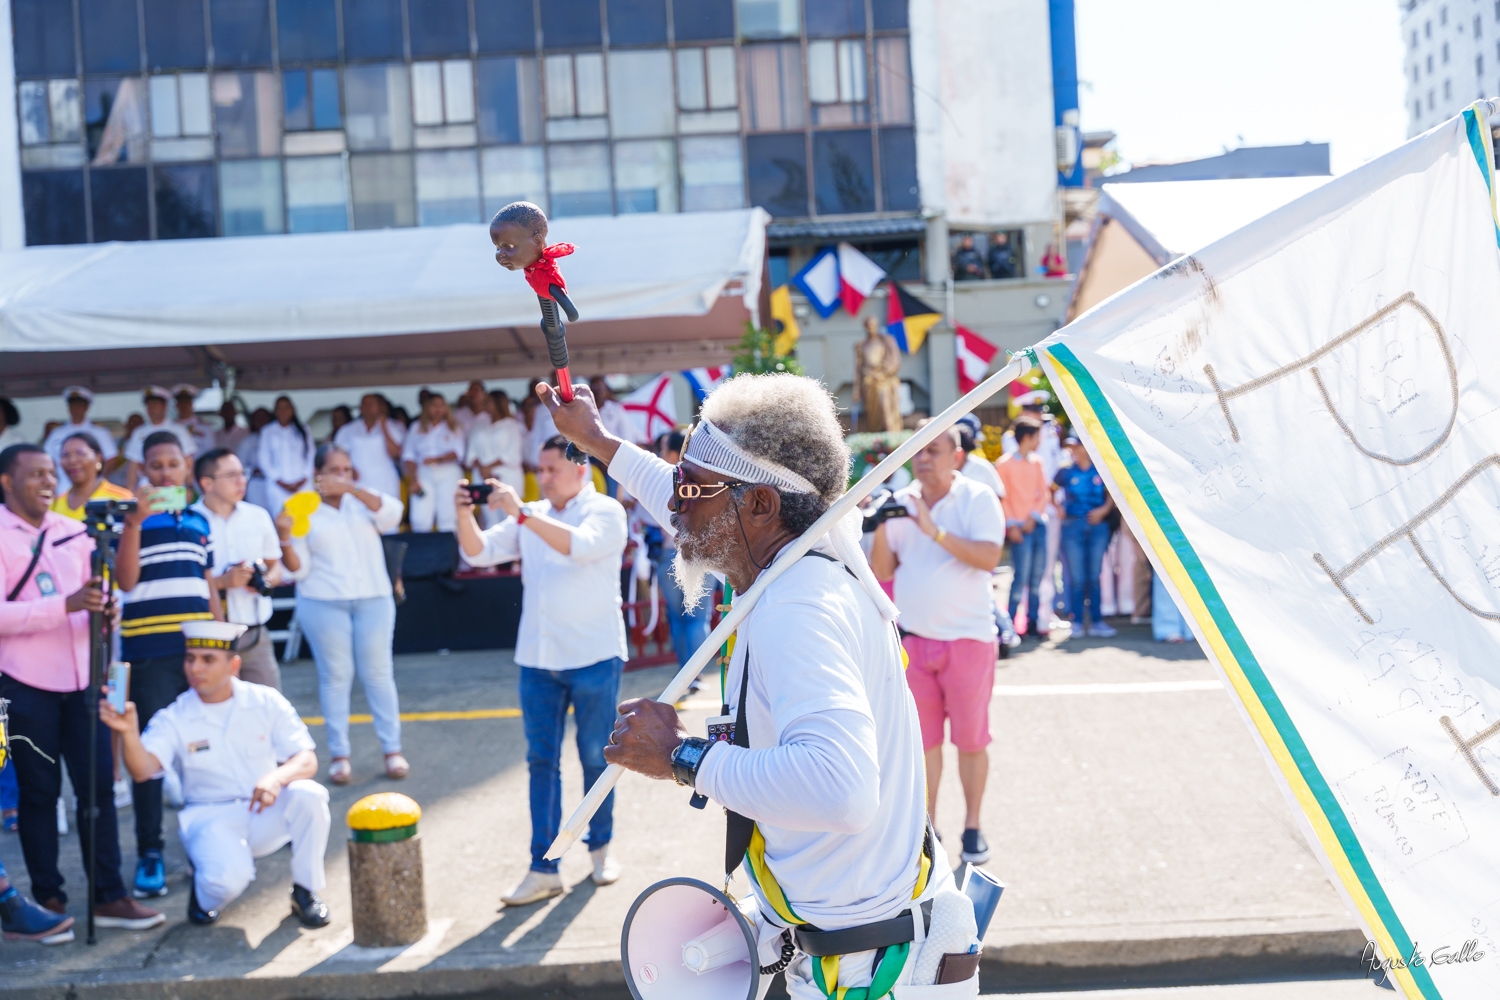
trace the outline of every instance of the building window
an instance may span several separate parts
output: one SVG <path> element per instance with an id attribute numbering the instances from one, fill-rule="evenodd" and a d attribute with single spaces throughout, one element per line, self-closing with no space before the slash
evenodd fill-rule
<path id="1" fill-rule="evenodd" d="M 921 209 L 917 174 L 915 133 L 912 128 L 882 128 L 879 133 L 879 142 L 883 204 L 882 211 L 916 211 Z"/>
<path id="2" fill-rule="evenodd" d="M 73 9 L 71 3 L 59 3 L 55 0 L 10 0 L 13 23 L 13 46 L 16 74 L 23 77 L 76 76 L 78 70 L 75 55 Z M 37 204 L 43 204 L 51 199 L 50 193 L 43 192 Z M 64 186 L 72 182 L 58 181 Z"/>
<path id="3" fill-rule="evenodd" d="M 853 214 L 874 212 L 876 208 L 872 136 L 868 130 L 839 130 L 813 133 L 814 191 L 817 214 Z"/>
<path id="4" fill-rule="evenodd" d="M 425 150 L 416 154 L 416 186 L 418 222 L 422 226 L 480 222 L 481 205 L 477 150 L 472 149 Z"/>
<path id="5" fill-rule="evenodd" d="M 733 0 L 687 0 L 673 4 L 674 35 L 678 41 L 706 41 L 732 38 L 734 34 L 734 19 Z"/>
<path id="6" fill-rule="evenodd" d="M 413 119 L 417 126 L 473 123 L 475 118 L 473 74 L 473 63 L 466 58 L 442 61 L 413 62 L 411 71 Z"/>
<path id="7" fill-rule="evenodd" d="M 572 55 L 549 55 L 544 59 L 546 115 L 549 120 L 546 127 L 546 138 L 553 140 L 585 138 L 605 138 L 608 134 L 608 123 L 604 117 L 606 109 L 603 54 L 595 52 Z"/>
<path id="8" fill-rule="evenodd" d="M 342 126 L 342 119 L 337 70 L 330 67 L 310 70 L 298 69 L 284 71 L 282 78 L 284 105 L 284 127 L 289 132 L 295 131 L 337 129 Z"/>
<path id="9" fill-rule="evenodd" d="M 616 209 L 617 213 L 662 212 L 676 212 L 678 208 L 675 144 L 670 140 L 634 140 L 614 143 L 614 178 Z"/>
<path id="10" fill-rule="evenodd" d="M 474 7 L 475 24 L 478 47 L 480 53 L 533 52 L 537 45 L 533 0 L 476 0 Z"/>
<path id="11" fill-rule="evenodd" d="M 746 136 L 747 183 L 750 203 L 765 208 L 772 216 L 797 217 L 809 215 L 806 138 L 803 132 Z"/>
<path id="12" fill-rule="evenodd" d="M 741 37 L 749 39 L 782 38 L 795 38 L 799 35 L 800 7 L 798 0 L 738 0 L 739 23 Z"/>
<path id="13" fill-rule="evenodd" d="M 1419 101 L 1414 104 L 1413 113 L 1413 117 L 1416 119 L 1420 119 L 1421 115 L 1421 103 Z"/>
<path id="14" fill-rule="evenodd" d="M 867 99 L 867 74 L 865 62 L 865 45 L 863 39 L 833 41 L 829 40 L 810 41 L 807 46 L 808 97 L 812 105 L 812 125 L 842 125 L 867 123 L 869 119 Z"/>
<path id="15" fill-rule="evenodd" d="M 865 35 L 865 15 L 864 4 L 859 2 L 839 2 L 835 0 L 816 0 L 807 6 L 805 14 L 807 35 L 812 38 L 840 37 L 850 35 Z"/>
<path id="16" fill-rule="evenodd" d="M 348 228 L 348 216 L 344 156 L 325 156 L 292 158 L 285 161 L 285 178 L 287 229 L 291 233 L 332 231 L 341 231 Z"/>
<path id="17" fill-rule="evenodd" d="M 469 55 L 470 47 L 468 5 L 467 0 L 408 0 L 411 53 L 415 57 L 435 57 Z"/>
<path id="18" fill-rule="evenodd" d="M 1444 7 L 1440 8 L 1439 15 L 1439 21 L 1441 25 L 1446 25 L 1448 20 L 1448 11 L 1445 5 Z"/>
<path id="19" fill-rule="evenodd" d="M 213 80 L 212 93 L 220 155 L 228 158 L 270 156 L 280 152 L 279 108 L 280 104 L 276 77 L 270 73 L 215 74 Z"/>
<path id="20" fill-rule="evenodd" d="M 1476 14 L 1473 19 L 1473 34 L 1476 39 L 1482 37 L 1482 18 Z"/>
<path id="21" fill-rule="evenodd" d="M 335 61 L 339 56 L 337 14 L 334 0 L 277 0 L 276 13 L 279 59 L 283 64 L 307 61 Z"/>
<path id="22" fill-rule="evenodd" d="M 415 226 L 416 222 L 414 195 L 413 161 L 410 153 L 382 153 L 351 156 L 349 162 L 353 228 L 357 230 Z"/>
<path id="23" fill-rule="evenodd" d="M 739 136 L 686 136 L 679 141 L 680 173 L 682 181 L 682 210 L 697 211 L 735 209 L 744 207 L 744 183 Z"/>
<path id="24" fill-rule="evenodd" d="M 688 47 L 676 49 L 678 128 L 681 133 L 727 132 L 739 130 L 738 98 L 734 51 L 732 46 L 716 46 L 704 48 Z"/>
<path id="25" fill-rule="evenodd" d="M 1413 83 L 1419 82 L 1419 68 L 1414 65 L 1411 68 L 1411 75 Z"/>
<path id="26" fill-rule="evenodd" d="M 1448 100 L 1452 98 L 1451 84 L 1450 80 L 1445 79 L 1443 86 L 1443 91 L 1445 100 Z"/>
<path id="27" fill-rule="evenodd" d="M 179 75 L 160 75 L 149 78 L 150 113 L 153 159 L 159 162 L 170 161 L 210 160 L 213 156 L 209 77 L 202 73 L 187 73 Z"/>
<path id="28" fill-rule="evenodd" d="M 79 0 L 84 70 L 88 73 L 132 73 L 141 71 L 142 63 L 139 42 L 139 30 L 135 0 Z"/>
<path id="29" fill-rule="evenodd" d="M 553 216 L 608 215 L 611 211 L 611 188 L 609 147 L 605 142 L 556 144 L 548 147 L 547 157 Z"/>
<path id="30" fill-rule="evenodd" d="M 1424 23 L 1424 34 L 1426 38 L 1431 38 L 1431 31 L 1432 27 L 1430 19 Z"/>
<path id="31" fill-rule="evenodd" d="M 676 116 L 674 106 L 672 57 L 667 49 L 629 50 L 611 53 L 608 65 L 610 122 L 613 136 L 617 138 L 629 138 L 672 135 Z"/>
<path id="32" fill-rule="evenodd" d="M 741 50 L 742 114 L 745 129 L 750 132 L 779 131 L 804 127 L 806 119 L 801 46 L 797 43 L 745 45 Z"/>
<path id="33" fill-rule="evenodd" d="M 272 158 L 256 160 L 224 161 L 219 164 L 219 172 L 224 236 L 246 236 L 279 233 L 284 231 L 281 162 Z M 332 160 L 338 168 L 340 176 L 339 230 L 343 228 L 342 179 L 342 165 L 338 157 L 321 160 Z M 309 163 L 309 160 L 298 160 L 297 164 Z"/>
<path id="34" fill-rule="evenodd" d="M 1427 106 L 1429 111 L 1434 110 L 1435 106 L 1435 92 L 1430 88 L 1427 97 Z"/>
<path id="35" fill-rule="evenodd" d="M 600 16 L 600 6 L 597 0 L 546 0 L 540 4 L 543 46 L 550 49 L 598 47 L 603 43 Z"/>
<path id="36" fill-rule="evenodd" d="M 478 60 L 478 120 L 480 141 L 486 144 L 536 143 L 541 140 L 540 88 L 535 57 L 494 57 Z"/>
<path id="37" fill-rule="evenodd" d="M 150 238 L 150 216 L 146 167 L 123 167 L 114 169 L 90 171 L 92 236 L 96 242 L 145 240 Z"/>
<path id="38" fill-rule="evenodd" d="M 667 40 L 667 14 L 665 0 L 610 0 L 608 7 L 609 41 L 611 47 L 629 45 L 665 44 Z"/>
<path id="39" fill-rule="evenodd" d="M 518 201 L 529 201 L 548 211 L 546 166 L 544 154 L 541 146 L 512 146 L 481 150 L 481 164 L 484 216 L 491 217 L 507 204 Z"/>
<path id="40" fill-rule="evenodd" d="M 69 170 L 28 171 L 22 175 L 23 208 L 28 245 L 43 245 L 83 243 L 88 239 L 83 170 Z"/>
<path id="41" fill-rule="evenodd" d="M 76 79 L 56 79 L 48 81 L 26 81 L 18 85 L 18 98 L 22 167 L 29 169 L 80 167 L 85 163 L 79 89 Z"/>
<path id="42" fill-rule="evenodd" d="M 1417 30 L 1413 29 L 1410 40 L 1410 47 L 1414 49 L 1418 44 L 1418 35 Z M 1497 4 L 1500 4 L 1500 0 L 1497 0 Z"/>
<path id="43" fill-rule="evenodd" d="M 907 124 L 913 122 L 912 94 L 908 54 L 908 42 L 905 36 L 876 37 L 874 44 L 876 95 L 878 119 L 882 124 Z"/>
<path id="44" fill-rule="evenodd" d="M 1441 52 L 1442 62 L 1446 65 L 1449 61 L 1449 45 L 1446 41 L 1442 43 Z"/>
<path id="45" fill-rule="evenodd" d="M 1482 54 L 1476 56 L 1475 62 L 1476 70 L 1476 76 L 1482 77 L 1484 72 L 1484 62 Z"/>
<path id="46" fill-rule="evenodd" d="M 210 6 L 215 65 L 221 67 L 262 67 L 271 65 L 271 36 L 269 0 L 213 0 Z"/>
<path id="47" fill-rule="evenodd" d="M 212 163 L 185 163 L 159 166 L 153 170 L 157 236 L 162 239 L 213 237 L 217 232 L 217 194 L 214 169 Z"/>
<path id="48" fill-rule="evenodd" d="M 203 69 L 207 66 L 203 0 L 145 0 L 143 8 L 146 42 L 147 65 L 151 72 Z"/>
<path id="49" fill-rule="evenodd" d="M 873 27 L 875 31 L 904 30 L 908 29 L 908 0 L 872 0 Z"/>
<path id="50" fill-rule="evenodd" d="M 412 142 L 411 99 L 406 65 L 391 63 L 348 67 L 344 75 L 348 142 L 351 151 L 410 149 Z"/>
<path id="51" fill-rule="evenodd" d="M 1434 61 L 1433 56 L 1430 52 L 1426 58 L 1426 68 L 1429 76 L 1434 72 Z"/>
<path id="52" fill-rule="evenodd" d="M 346 56 L 352 60 L 375 59 L 400 59 L 404 54 L 401 0 L 343 0 L 343 26 Z"/>
<path id="53" fill-rule="evenodd" d="M 90 163 L 97 167 L 123 162 L 144 162 L 147 158 L 147 113 L 144 80 L 134 77 L 122 79 L 95 78 L 86 79 L 84 89 L 84 125 Z"/>

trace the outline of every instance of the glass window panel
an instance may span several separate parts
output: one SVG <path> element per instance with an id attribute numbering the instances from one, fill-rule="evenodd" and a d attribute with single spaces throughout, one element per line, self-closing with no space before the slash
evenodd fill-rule
<path id="1" fill-rule="evenodd" d="M 534 11 L 532 0 L 474 0 L 475 29 L 480 52 L 531 52 L 536 46 Z"/>
<path id="2" fill-rule="evenodd" d="M 280 61 L 284 64 L 305 61 L 323 60 L 332 61 L 338 58 L 338 30 L 335 0 L 277 0 L 276 14 Z"/>
<path id="3" fill-rule="evenodd" d="M 21 142 L 25 145 L 38 145 L 50 142 L 48 87 L 45 81 L 22 82 L 18 87 L 19 108 L 21 132 Z"/>
<path id="4" fill-rule="evenodd" d="M 677 212 L 677 187 L 674 143 L 670 140 L 638 140 L 615 143 L 615 185 L 617 212 L 622 213 L 651 212 Z"/>
<path id="5" fill-rule="evenodd" d="M 610 46 L 641 44 L 659 44 L 667 42 L 667 20 L 665 0 L 609 0 L 607 9 L 610 41 Z"/>
<path id="6" fill-rule="evenodd" d="M 213 165 L 209 163 L 157 166 L 154 171 L 157 235 L 161 239 L 214 237 L 217 232 L 217 195 Z"/>
<path id="7" fill-rule="evenodd" d="M 806 6 L 807 37 L 833 37 L 851 35 L 863 35 L 865 31 L 865 10 L 863 0 L 819 0 Z"/>
<path id="8" fill-rule="evenodd" d="M 346 204 L 344 163 L 342 155 L 294 158 L 285 161 L 285 177 L 287 229 L 292 233 L 330 231 L 341 231 L 349 228 Z"/>
<path id="9" fill-rule="evenodd" d="M 440 63 L 435 62 L 417 62 L 412 64 L 411 70 L 413 118 L 416 125 L 425 125 L 441 124 L 443 120 L 442 75 Z"/>
<path id="10" fill-rule="evenodd" d="M 747 38 L 778 38 L 797 37 L 800 29 L 799 13 L 800 7 L 798 0 L 738 0 L 741 37 Z"/>
<path id="11" fill-rule="evenodd" d="M 567 55 L 545 56 L 547 117 L 551 118 L 572 117 L 576 114 L 576 104 L 574 92 L 572 56 Z"/>
<path id="12" fill-rule="evenodd" d="M 912 85 L 910 77 L 907 37 L 902 36 L 875 38 L 875 62 L 876 98 L 879 121 L 883 123 L 904 124 L 912 122 Z"/>
<path id="13" fill-rule="evenodd" d="M 920 206 L 916 159 L 916 147 L 913 128 L 882 128 L 879 135 L 881 162 L 883 211 L 917 211 Z"/>
<path id="14" fill-rule="evenodd" d="M 20 76 L 74 76 L 77 72 L 74 43 L 72 4 L 48 0 L 11 0 L 15 72 Z M 78 242 L 73 240 L 59 240 L 51 242 Z M 37 182 L 44 186 L 52 181 Z"/>
<path id="15" fill-rule="evenodd" d="M 605 81 L 603 56 L 599 53 L 580 53 L 574 57 L 574 67 L 577 115 L 583 117 L 603 115 L 606 109 L 605 100 Z"/>
<path id="16" fill-rule="evenodd" d="M 178 82 L 175 75 L 154 76 L 149 79 L 149 94 L 151 129 L 152 136 L 157 138 L 176 137 L 181 135 Z"/>
<path id="17" fill-rule="evenodd" d="M 678 48 L 675 54 L 677 69 L 678 107 L 684 110 L 706 110 L 708 102 L 707 83 L 703 49 L 695 48 Z"/>
<path id="18" fill-rule="evenodd" d="M 354 150 L 407 149 L 412 144 L 411 104 L 406 66 L 401 64 L 350 66 L 345 71 L 345 93 L 349 146 Z"/>
<path id="19" fill-rule="evenodd" d="M 679 0 L 674 6 L 673 16 L 676 40 L 683 41 L 722 39 L 732 38 L 734 33 L 733 0 Z"/>
<path id="20" fill-rule="evenodd" d="M 481 163 L 485 217 L 491 217 L 506 205 L 516 201 L 530 201 L 547 211 L 546 171 L 543 151 L 540 146 L 514 146 L 481 150 Z"/>
<path id="21" fill-rule="evenodd" d="M 531 143 L 540 140 L 540 88 L 538 84 L 536 59 L 531 57 L 497 57 L 478 60 L 479 132 L 481 143 Z"/>
<path id="22" fill-rule="evenodd" d="M 276 159 L 224 161 L 219 164 L 224 236 L 246 236 L 279 233 L 284 230 L 281 163 Z M 340 224 L 334 228 L 343 229 L 342 180 L 342 167 L 337 156 L 317 163 L 313 172 L 326 168 L 326 160 L 331 160 L 339 175 L 337 186 L 340 193 L 338 211 Z M 289 163 L 288 172 L 294 171 Z"/>
<path id="23" fill-rule="evenodd" d="M 58 145 L 44 145 L 21 148 L 20 162 L 23 170 L 44 170 L 81 167 L 85 163 L 84 152 L 81 146 L 75 143 Z"/>
<path id="24" fill-rule="evenodd" d="M 776 131 L 803 127 L 806 118 L 804 100 L 801 45 L 797 43 L 748 45 L 742 48 L 741 74 L 743 98 L 742 111 L 746 129 L 750 131 Z"/>
<path id="25" fill-rule="evenodd" d="M 471 149 L 455 149 L 416 153 L 416 186 L 418 210 L 418 224 L 424 226 L 480 222 L 480 189 L 476 151 Z"/>
<path id="26" fill-rule="evenodd" d="M 599 0 L 546 0 L 541 5 L 541 14 L 543 43 L 546 49 L 596 47 L 602 44 Z"/>
<path id="27" fill-rule="evenodd" d="M 671 135 L 674 130 L 675 111 L 673 97 L 672 58 L 666 49 L 654 50 L 625 50 L 611 53 L 609 64 L 611 125 L 615 138 Z"/>
<path id="28" fill-rule="evenodd" d="M 353 205 L 354 229 L 371 229 L 412 226 L 416 222 L 413 185 L 413 166 L 411 153 L 394 153 L 350 157 L 350 175 Z"/>
<path id="29" fill-rule="evenodd" d="M 344 22 L 343 20 L 346 58 L 353 59 L 401 58 L 404 54 L 401 6 L 400 0 L 343 0 Z"/>
<path id="30" fill-rule="evenodd" d="M 207 136 L 211 134 L 210 91 L 208 74 L 191 73 L 178 76 L 178 84 L 181 133 L 186 136 Z"/>
<path id="31" fill-rule="evenodd" d="M 713 109 L 729 109 L 737 106 L 737 82 L 735 68 L 734 50 L 732 46 L 717 46 L 706 49 L 708 95 L 709 107 Z"/>
<path id="32" fill-rule="evenodd" d="M 600 116 L 589 118 L 566 118 L 549 120 L 546 124 L 544 134 L 547 141 L 569 141 L 607 138 L 609 134 L 608 120 Z"/>
<path id="33" fill-rule="evenodd" d="M 908 0 L 872 0 L 872 6 L 873 26 L 875 30 L 905 30 L 908 26 Z"/>
<path id="34" fill-rule="evenodd" d="M 865 101 L 867 97 L 867 82 L 864 40 L 843 40 L 838 43 L 838 72 L 840 101 L 844 103 L 857 103 Z"/>
<path id="35" fill-rule="evenodd" d="M 408 10 L 412 56 L 441 56 L 467 54 L 470 50 L 468 7 L 467 0 L 408 0 Z"/>
<path id="36" fill-rule="evenodd" d="M 288 131 L 310 130 L 312 122 L 311 105 L 308 76 L 305 70 L 299 68 L 283 73 L 282 81 L 284 105 L 284 127 Z"/>
<path id="37" fill-rule="evenodd" d="M 696 211 L 736 209 L 744 207 L 744 184 L 739 136 L 703 136 L 682 138 L 679 142 L 682 185 L 682 211 Z"/>
<path id="38" fill-rule="evenodd" d="M 143 166 L 92 171 L 90 177 L 93 238 L 96 243 L 114 240 L 144 240 L 150 238 L 147 173 Z"/>
<path id="39" fill-rule="evenodd" d="M 79 87 L 76 79 L 55 79 L 48 82 L 48 100 L 51 123 L 51 142 L 77 142 L 82 136 Z"/>
<path id="40" fill-rule="evenodd" d="M 836 43 L 832 41 L 810 41 L 807 48 L 808 96 L 813 104 L 830 104 L 839 102 L 837 55 Z"/>
<path id="41" fill-rule="evenodd" d="M 156 163 L 202 161 L 212 160 L 214 156 L 214 144 L 212 139 L 207 137 L 190 137 L 186 138 L 163 138 L 152 141 L 152 158 Z"/>
<path id="42" fill-rule="evenodd" d="M 138 78 L 114 79 L 93 78 L 85 81 L 85 125 L 90 159 L 95 166 L 105 166 L 119 162 L 144 162 L 147 157 L 148 112 L 144 81 Z"/>
<path id="43" fill-rule="evenodd" d="M 280 104 L 276 75 L 269 73 L 242 73 L 238 74 L 215 74 L 213 81 L 213 99 L 220 154 L 226 157 L 250 157 L 274 155 L 280 148 L 279 114 Z"/>
<path id="44" fill-rule="evenodd" d="M 215 66 L 257 67 L 270 65 L 272 51 L 269 0 L 213 0 L 210 7 Z"/>
<path id="45" fill-rule="evenodd" d="M 444 112 L 446 121 L 450 123 L 474 122 L 474 101 L 473 64 L 469 59 L 446 60 L 442 65 L 444 100 Z"/>
<path id="46" fill-rule="evenodd" d="M 339 90 L 338 73 L 336 69 L 328 68 L 311 70 L 312 107 L 313 129 L 336 129 L 342 126 L 342 115 Z"/>
<path id="47" fill-rule="evenodd" d="M 750 204 L 766 209 L 772 216 L 808 216 L 808 186 L 805 138 L 802 133 L 787 134 L 755 135 L 746 137 L 746 155 Z"/>
<path id="48" fill-rule="evenodd" d="M 60 171 L 26 172 L 22 174 L 23 206 L 27 245 L 42 245 L 80 243 L 87 241 L 83 173 L 81 169 Z"/>
<path id="49" fill-rule="evenodd" d="M 138 72 L 141 66 L 137 13 L 135 0 L 80 0 L 83 57 L 85 72 Z"/>
<path id="50" fill-rule="evenodd" d="M 203 0 L 144 0 L 143 11 L 144 15 L 148 69 L 154 72 L 175 69 L 199 69 L 206 66 L 206 44 L 204 26 Z"/>
<path id="51" fill-rule="evenodd" d="M 548 148 L 548 168 L 553 216 L 606 215 L 611 213 L 610 169 L 608 144 L 602 143 L 555 144 Z"/>
<path id="52" fill-rule="evenodd" d="M 843 214 L 875 212 L 874 175 L 871 133 L 865 130 L 814 132 L 813 137 L 814 183 L 817 214 Z"/>

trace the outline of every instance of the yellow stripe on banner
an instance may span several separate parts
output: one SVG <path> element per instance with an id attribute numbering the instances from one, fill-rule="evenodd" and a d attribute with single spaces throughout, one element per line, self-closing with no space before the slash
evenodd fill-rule
<path id="1" fill-rule="evenodd" d="M 402 713 L 399 717 L 402 722 L 457 721 L 519 718 L 523 712 L 518 708 L 502 708 L 459 711 L 437 711 Z M 373 716 L 369 714 L 355 714 L 350 716 L 348 721 L 352 724 L 368 724 L 373 722 Z M 308 726 L 324 725 L 326 720 L 321 716 L 304 716 L 301 721 Z"/>
<path id="2" fill-rule="evenodd" d="M 1173 546 L 1167 539 L 1082 390 L 1067 368 L 1048 354 L 1054 387 L 1059 386 L 1084 425 L 1090 440 L 1095 445 L 1119 493 L 1124 496 L 1146 534 L 1149 545 L 1159 558 L 1204 636 L 1297 799 L 1334 868 L 1370 928 L 1374 929 L 1385 956 L 1398 957 L 1400 952 L 1349 861 L 1342 846 L 1282 738 L 1229 647 Z M 1408 997 L 1420 998 L 1423 993 L 1405 968 L 1392 971 Z"/>

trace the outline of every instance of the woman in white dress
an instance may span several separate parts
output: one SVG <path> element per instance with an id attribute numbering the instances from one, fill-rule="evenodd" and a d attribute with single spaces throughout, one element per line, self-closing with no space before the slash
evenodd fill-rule
<path id="1" fill-rule="evenodd" d="M 274 420 L 261 429 L 257 447 L 256 469 L 265 477 L 266 507 L 273 515 L 279 512 L 289 496 L 307 487 L 312 478 L 316 447 L 310 435 L 298 418 L 290 397 L 280 396 L 275 401 L 273 409 Z"/>
<path id="2" fill-rule="evenodd" d="M 410 525 L 413 531 L 453 531 L 455 527 L 455 512 L 452 496 L 463 474 L 462 465 L 467 449 L 462 431 L 442 396 L 434 393 L 423 402 L 421 417 L 410 429 L 403 445 L 402 464 L 406 477 L 411 484 Z"/>
<path id="3" fill-rule="evenodd" d="M 523 453 L 525 428 L 511 413 L 511 401 L 503 391 L 495 391 L 487 395 L 488 422 L 476 422 L 469 435 L 467 458 L 472 483 L 494 478 L 512 487 L 519 493 L 524 491 Z M 483 508 L 486 528 L 503 518 L 503 513 Z"/>

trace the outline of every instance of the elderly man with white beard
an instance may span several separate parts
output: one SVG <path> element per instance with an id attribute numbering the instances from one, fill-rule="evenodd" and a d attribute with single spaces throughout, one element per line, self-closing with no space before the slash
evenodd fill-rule
<path id="1" fill-rule="evenodd" d="M 605 752 L 606 760 L 656 779 L 674 779 L 727 810 L 726 873 L 745 863 L 760 908 L 762 968 L 773 971 L 785 962 L 789 992 L 795 1000 L 977 997 L 978 943 L 972 906 L 959 891 L 926 817 L 922 747 L 915 705 L 905 682 L 895 612 L 859 551 L 856 513 L 772 583 L 739 627 L 727 675 L 723 716 L 710 722 L 713 741 L 688 734 L 671 705 L 644 699 L 625 701 Z M 737 376 L 708 396 L 676 467 L 607 432 L 586 389 L 566 405 L 546 386 L 537 387 L 562 433 L 595 458 L 677 538 L 675 573 L 689 603 L 707 594 L 707 573 L 721 573 L 742 594 L 846 489 L 849 459 L 831 395 L 813 380 L 782 374 Z"/>

